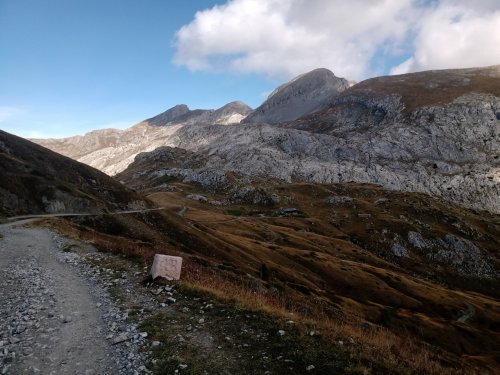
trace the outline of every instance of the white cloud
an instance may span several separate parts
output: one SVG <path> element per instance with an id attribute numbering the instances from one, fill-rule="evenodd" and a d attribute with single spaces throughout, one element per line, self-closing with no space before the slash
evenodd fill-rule
<path id="1" fill-rule="evenodd" d="M 391 71 L 395 74 L 431 69 L 460 68 L 500 64 L 500 2 L 495 0 L 477 0 L 473 1 L 457 0 L 443 0 L 436 6 L 428 10 L 422 20 L 417 27 L 413 56 Z"/>
<path id="2" fill-rule="evenodd" d="M 291 77 L 319 67 L 325 67 L 346 78 L 358 80 L 381 72 L 384 67 L 376 66 L 374 60 L 396 65 L 400 63 L 403 54 L 411 57 L 391 71 L 397 73 L 427 69 L 486 65 L 500 63 L 500 0 L 321 0 L 231 0 L 224 4 L 198 12 L 192 22 L 182 27 L 176 34 L 176 54 L 173 61 L 192 70 L 231 71 L 243 73 L 263 73 L 270 76 Z"/>
<path id="3" fill-rule="evenodd" d="M 174 62 L 194 70 L 230 70 L 238 72 L 255 72 L 275 76 L 291 77 L 318 67 L 328 67 L 338 75 L 356 79 L 366 76 L 370 70 L 369 61 L 380 48 L 388 52 L 398 50 L 415 16 L 416 9 L 410 0 L 359 0 L 355 1 L 335 0 L 232 0 L 223 5 L 196 13 L 194 20 L 180 29 L 176 36 L 176 53 Z"/>

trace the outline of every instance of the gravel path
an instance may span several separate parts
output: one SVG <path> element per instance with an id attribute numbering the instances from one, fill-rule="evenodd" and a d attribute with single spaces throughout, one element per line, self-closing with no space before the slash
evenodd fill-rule
<path id="1" fill-rule="evenodd" d="M 135 327 L 125 324 L 125 317 L 109 296 L 94 268 L 79 259 L 78 254 L 61 252 L 66 240 L 46 229 L 22 227 L 18 224 L 0 225 L 0 374 L 138 374 L 148 372 L 144 366 L 145 356 L 138 351 L 146 343 L 145 336 L 135 331 Z"/>

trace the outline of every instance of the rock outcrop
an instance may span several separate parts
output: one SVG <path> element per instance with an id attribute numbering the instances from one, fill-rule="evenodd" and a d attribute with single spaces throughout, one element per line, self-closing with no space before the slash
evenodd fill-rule
<path id="1" fill-rule="evenodd" d="M 332 72 L 327 69 L 321 68 L 299 76 L 291 81 L 280 86 L 271 93 L 265 102 L 243 120 L 244 123 L 265 123 L 274 124 L 293 120 L 321 109 L 328 105 L 334 97 L 349 87 L 349 82 L 345 79 L 336 77 Z"/>

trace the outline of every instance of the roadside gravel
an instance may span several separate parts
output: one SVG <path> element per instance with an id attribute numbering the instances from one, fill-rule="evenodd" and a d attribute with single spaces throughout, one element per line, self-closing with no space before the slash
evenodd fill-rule
<path id="1" fill-rule="evenodd" d="M 101 271 L 74 252 L 65 252 L 70 244 L 68 240 L 44 228 L 30 228 L 15 223 L 0 226 L 0 374 L 146 374 L 147 352 L 143 350 L 149 344 L 145 333 L 138 332 L 135 325 L 127 322 L 127 315 L 109 294 L 109 287 L 121 280 L 109 280 L 112 275 L 101 275 Z M 100 257 L 97 252 L 94 257 Z"/>

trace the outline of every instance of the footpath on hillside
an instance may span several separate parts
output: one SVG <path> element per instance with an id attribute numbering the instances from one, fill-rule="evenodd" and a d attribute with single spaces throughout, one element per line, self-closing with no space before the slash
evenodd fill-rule
<path id="1" fill-rule="evenodd" d="M 140 375 L 145 374 L 277 374 L 287 373 L 302 374 L 329 374 L 341 371 L 350 365 L 344 340 L 334 345 L 323 341 L 319 332 L 296 328 L 292 315 L 278 319 L 259 312 L 242 309 L 227 301 L 223 302 L 179 282 L 151 282 L 148 278 L 149 268 L 147 264 L 116 254 L 101 252 L 89 244 L 62 236 L 46 228 L 28 226 L 32 220 L 25 220 L 20 222 L 0 225 L 0 349 L 0 374 L 100 374 Z"/>
<path id="2" fill-rule="evenodd" d="M 46 229 L 25 227 L 18 224 L 0 225 L 0 321 L 0 374 L 118 374 L 136 374 L 144 371 L 143 356 L 137 353 L 139 345 L 131 345 L 124 350 L 113 345 L 113 335 L 107 338 L 109 329 L 107 325 L 121 323 L 120 311 L 109 298 L 102 287 L 85 276 L 83 268 L 77 269 L 66 264 L 66 253 L 61 251 L 62 238 Z"/>

